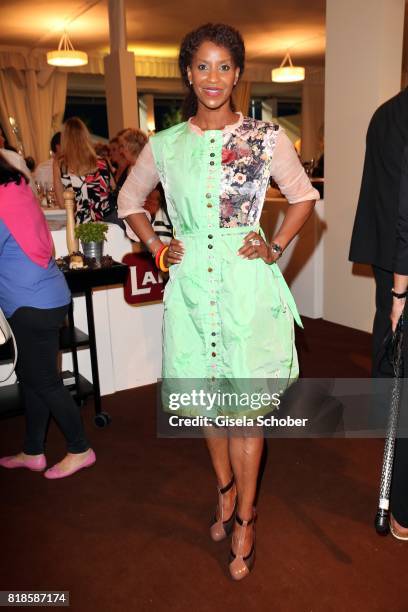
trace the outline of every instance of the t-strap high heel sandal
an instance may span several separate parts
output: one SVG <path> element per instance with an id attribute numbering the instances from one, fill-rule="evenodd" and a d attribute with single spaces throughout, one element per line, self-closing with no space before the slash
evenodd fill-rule
<path id="1" fill-rule="evenodd" d="M 243 557 L 243 551 L 245 539 L 246 531 L 249 525 L 253 524 L 255 519 L 255 510 L 253 516 L 249 521 L 246 521 L 241 519 L 237 513 L 235 518 L 240 527 L 239 534 L 235 539 L 233 534 L 233 542 L 236 546 L 236 550 L 235 554 L 231 547 L 229 568 L 231 576 L 234 580 L 241 580 L 249 574 L 254 564 L 255 558 L 255 525 L 253 528 L 253 541 L 250 553 Z"/>
<path id="2" fill-rule="evenodd" d="M 231 489 L 235 482 L 234 477 L 232 477 L 231 481 L 224 487 L 218 489 L 219 498 L 216 513 L 214 516 L 210 529 L 210 533 L 212 540 L 217 542 L 224 539 L 231 534 L 234 522 L 237 503 L 237 496 L 235 496 L 234 508 L 231 515 L 226 520 L 224 514 L 224 509 L 222 496 Z"/>

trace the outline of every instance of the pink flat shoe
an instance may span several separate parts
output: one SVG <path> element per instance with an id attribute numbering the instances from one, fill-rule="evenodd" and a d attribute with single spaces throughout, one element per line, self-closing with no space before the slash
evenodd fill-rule
<path id="1" fill-rule="evenodd" d="M 32 471 L 44 471 L 47 465 L 45 454 L 40 455 L 32 456 L 24 460 L 16 456 L 7 456 L 0 459 L 0 466 L 9 469 L 26 468 Z"/>
<path id="2" fill-rule="evenodd" d="M 44 473 L 44 477 L 48 479 L 59 479 L 68 477 L 81 470 L 90 467 L 95 464 L 96 460 L 96 456 L 94 451 L 91 448 L 90 451 L 83 461 L 83 462 L 78 465 L 74 468 L 68 471 L 62 471 L 57 464 L 49 469 Z"/>

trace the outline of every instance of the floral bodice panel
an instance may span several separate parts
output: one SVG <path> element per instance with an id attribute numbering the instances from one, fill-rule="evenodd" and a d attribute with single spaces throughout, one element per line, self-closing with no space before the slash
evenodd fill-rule
<path id="1" fill-rule="evenodd" d="M 202 229 L 206 226 L 210 207 L 212 217 L 218 211 L 219 228 L 227 228 L 254 225 L 259 221 L 270 176 L 272 176 L 290 203 L 318 199 L 318 193 L 311 185 L 292 144 L 282 129 L 278 125 L 240 116 L 236 123 L 221 130 L 202 131 L 190 121 L 161 132 L 154 136 L 145 147 L 131 171 L 119 195 L 118 206 L 119 216 L 123 218 L 135 212 L 144 212 L 143 205 L 147 196 L 160 180 L 164 188 L 169 214 L 175 228 L 183 233 Z M 133 236 L 129 227 L 128 235 Z"/>
<path id="2" fill-rule="evenodd" d="M 272 159 L 280 126 L 245 118 L 240 126 L 233 132 L 224 132 L 223 137 L 221 182 L 220 199 L 220 226 L 229 227 L 253 225 L 259 221 L 271 172 Z"/>

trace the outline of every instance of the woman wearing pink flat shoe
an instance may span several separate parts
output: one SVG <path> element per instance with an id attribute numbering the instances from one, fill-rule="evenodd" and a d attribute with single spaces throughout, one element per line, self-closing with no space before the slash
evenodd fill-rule
<path id="1" fill-rule="evenodd" d="M 26 177 L 0 155 L 0 306 L 8 319 L 15 336 L 18 350 L 18 359 L 16 371 L 25 404 L 26 434 L 22 453 L 0 459 L 0 466 L 10 469 L 25 468 L 35 471 L 44 471 L 46 467 L 44 448 L 47 427 L 50 416 L 54 417 L 66 440 L 68 452 L 63 460 L 44 474 L 48 478 L 59 478 L 67 476 L 95 462 L 95 455 L 85 436 L 79 409 L 63 384 L 57 368 L 59 329 L 65 318 L 71 298 L 64 276 L 58 269 L 52 256 L 52 239 L 43 214 L 28 184 Z"/>

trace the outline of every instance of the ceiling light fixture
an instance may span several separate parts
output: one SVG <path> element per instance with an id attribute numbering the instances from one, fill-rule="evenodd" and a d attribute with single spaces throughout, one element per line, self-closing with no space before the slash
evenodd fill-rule
<path id="1" fill-rule="evenodd" d="M 287 52 L 279 68 L 273 69 L 272 72 L 272 82 L 279 82 L 283 83 L 300 81 L 304 80 L 305 76 L 305 68 L 300 66 L 294 66 L 291 59 L 289 52 Z M 287 61 L 289 65 L 285 65 Z"/>
<path id="2" fill-rule="evenodd" d="M 54 66 L 63 67 L 74 67 L 86 65 L 88 62 L 88 55 L 84 52 L 75 50 L 66 31 L 65 31 L 59 43 L 58 50 L 47 52 L 47 63 Z"/>

